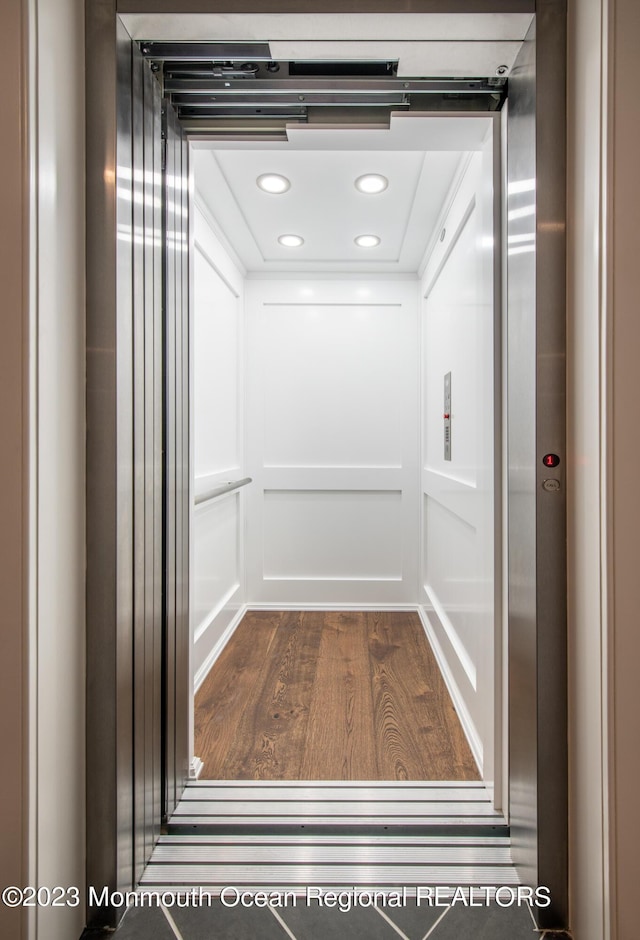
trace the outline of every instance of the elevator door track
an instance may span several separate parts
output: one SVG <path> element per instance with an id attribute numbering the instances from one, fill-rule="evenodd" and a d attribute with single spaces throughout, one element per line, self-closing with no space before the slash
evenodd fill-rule
<path id="1" fill-rule="evenodd" d="M 388 125 L 391 112 L 421 111 L 495 111 L 501 107 L 506 93 L 506 80 L 503 76 L 451 78 L 435 77 L 397 77 L 398 60 L 364 61 L 277 61 L 272 58 L 268 43 L 143 42 L 139 45 L 189 136 L 237 134 L 244 131 L 259 135 L 284 135 L 286 124 L 329 123 L 375 123 Z"/>
<path id="2" fill-rule="evenodd" d="M 299 890 L 310 884 L 328 887 L 347 885 L 391 889 L 400 885 L 413 892 L 418 885 L 492 886 L 519 884 L 511 860 L 509 830 L 502 815 L 493 809 L 490 795 L 482 783 L 456 782 L 403 783 L 203 781 L 189 783 L 143 874 L 140 886 L 146 890 L 203 888 L 214 893 L 227 885 Z"/>

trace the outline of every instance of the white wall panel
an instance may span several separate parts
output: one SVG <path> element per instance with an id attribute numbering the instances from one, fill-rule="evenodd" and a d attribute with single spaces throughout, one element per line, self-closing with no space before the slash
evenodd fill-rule
<path id="1" fill-rule="evenodd" d="M 248 382 L 247 423 L 248 471 L 255 481 L 249 494 L 248 542 L 249 598 L 252 603 L 386 603 L 415 601 L 417 585 L 418 526 L 418 330 L 416 281 L 406 280 L 318 280 L 310 279 L 247 282 Z"/>
<path id="2" fill-rule="evenodd" d="M 238 466 L 239 461 L 238 420 L 238 298 L 219 276 L 206 257 L 196 248 L 194 263 L 195 316 L 194 329 L 194 366 L 195 370 L 194 425 L 195 471 L 197 478 Z"/>
<path id="3" fill-rule="evenodd" d="M 241 605 L 240 524 L 240 502 L 242 495 L 238 490 L 228 495 L 196 507 L 193 518 L 193 581 L 192 614 L 194 649 L 193 671 L 196 676 Z"/>
<path id="4" fill-rule="evenodd" d="M 201 495 L 221 484 L 244 476 L 243 447 L 243 334 L 244 330 L 243 275 L 215 230 L 215 224 L 205 203 L 196 190 L 196 209 L 194 214 L 193 291 L 193 367 L 192 414 L 194 495 Z M 192 506 L 191 583 L 192 674 L 195 686 L 200 683 L 213 662 L 244 601 L 243 555 L 244 496 L 241 490 Z M 198 184 L 198 163 L 195 159 L 196 188 Z"/>
<path id="5" fill-rule="evenodd" d="M 494 771 L 494 691 L 496 645 L 495 586 L 494 456 L 495 436 L 494 380 L 493 199 L 486 181 L 493 179 L 490 141 L 484 150 L 471 156 L 442 228 L 442 235 L 427 262 L 423 280 L 422 339 L 422 441 L 422 517 L 421 602 L 432 641 L 486 782 L 492 783 Z M 451 460 L 444 456 L 444 375 L 451 371 Z"/>
<path id="6" fill-rule="evenodd" d="M 403 455 L 403 412 L 406 386 L 403 376 L 405 365 L 403 354 L 404 336 L 397 334 L 396 328 L 402 315 L 400 305 L 296 305 L 266 306 L 264 312 L 269 327 L 263 333 L 263 347 L 266 364 L 264 371 L 264 466 L 335 467 L 401 467 Z"/>
<path id="7" fill-rule="evenodd" d="M 266 490 L 264 496 L 264 576 L 266 580 L 315 580 L 332 581 L 389 580 L 400 581 L 402 577 L 402 530 L 401 493 L 396 491 L 288 490 Z"/>
<path id="8" fill-rule="evenodd" d="M 195 244 L 193 277 L 194 295 L 194 338 L 193 342 L 194 364 L 194 453 L 196 488 L 210 476 L 238 468 L 241 462 L 241 417 L 240 412 L 241 384 L 241 345 L 242 319 L 241 281 L 230 272 L 220 255 L 220 247 L 202 211 L 198 209 L 195 220 Z"/>
<path id="9" fill-rule="evenodd" d="M 229 495 L 197 506 L 193 517 L 194 533 L 194 578 L 193 619 L 196 639 L 208 625 L 212 616 L 229 591 L 238 589 L 239 513 L 238 501 L 241 494 L 236 490 Z"/>
<path id="10" fill-rule="evenodd" d="M 478 345 L 478 299 L 480 295 L 480 273 L 476 245 L 478 237 L 478 215 L 474 204 L 446 261 L 445 266 L 434 282 L 427 297 L 428 329 L 425 346 L 424 380 L 425 386 L 425 464 L 428 468 L 469 483 L 475 483 L 478 466 L 478 437 L 481 410 L 486 404 L 477 395 L 481 350 Z M 452 371 L 452 399 L 456 416 L 452 423 L 452 463 L 444 460 L 442 411 L 444 374 Z"/>
<path id="11" fill-rule="evenodd" d="M 424 584 L 432 603 L 438 607 L 439 618 L 448 637 L 474 690 L 477 685 L 477 672 L 476 665 L 480 652 L 479 647 L 478 618 L 483 612 L 482 587 L 478 577 L 478 531 L 468 520 L 448 509 L 435 499 L 424 496 L 424 568 L 429 580 Z"/>

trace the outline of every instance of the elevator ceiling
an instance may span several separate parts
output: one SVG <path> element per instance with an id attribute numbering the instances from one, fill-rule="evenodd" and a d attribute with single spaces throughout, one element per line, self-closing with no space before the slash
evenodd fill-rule
<path id="1" fill-rule="evenodd" d="M 246 271 L 258 273 L 296 271 L 402 274 L 416 274 L 433 242 L 440 234 L 439 219 L 457 177 L 472 152 L 481 149 L 492 122 L 487 116 L 445 117 L 411 114 L 393 114 L 389 128 L 327 127 L 308 125 L 289 127 L 287 141 L 196 141 L 193 145 L 193 162 L 197 199 L 205 203 L 206 210 Z M 355 184 L 364 174 L 379 174 L 387 185 L 378 193 L 362 193 Z M 259 185 L 263 174 L 278 174 L 289 186 L 280 194 L 265 193 Z M 368 248 L 355 242 L 362 235 L 372 235 L 380 241 Z M 281 235 L 297 235 L 303 243 L 290 246 L 279 241 Z"/>

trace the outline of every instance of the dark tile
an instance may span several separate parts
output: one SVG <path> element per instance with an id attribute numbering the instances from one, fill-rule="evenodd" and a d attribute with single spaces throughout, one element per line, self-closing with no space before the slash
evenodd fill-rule
<path id="1" fill-rule="evenodd" d="M 373 908 L 353 908 L 349 911 L 341 911 L 336 908 L 319 907 L 314 903 L 307 906 L 304 899 L 300 898 L 296 907 L 279 910 L 280 915 L 295 936 L 297 940 L 360 940 L 398 940 L 398 933 Z"/>
<path id="2" fill-rule="evenodd" d="M 114 933 L 113 929 L 105 928 L 85 928 L 79 940 L 112 940 Z"/>
<path id="3" fill-rule="evenodd" d="M 155 906 L 151 907 L 129 908 L 113 936 L 114 940 L 175 940 L 175 936 L 161 909 Z"/>
<path id="4" fill-rule="evenodd" d="M 387 917 L 395 923 L 410 940 L 422 940 L 430 929 L 443 914 L 447 908 L 441 906 L 435 907 L 430 907 L 424 904 L 417 906 L 415 898 L 409 897 L 405 906 L 397 908 L 384 907 L 383 910 Z"/>
<path id="5" fill-rule="evenodd" d="M 170 912 L 172 917 L 185 940 L 258 940 L 287 940 L 287 934 L 268 909 L 252 907 L 226 907 L 215 899 L 210 905 L 185 908 L 172 908 Z"/>
<path id="6" fill-rule="evenodd" d="M 462 904 L 456 904 L 450 908 L 443 920 L 436 927 L 429 940 L 540 940 L 540 933 L 535 930 L 533 921 L 527 905 L 506 907 L 502 908 L 494 904 L 487 907 L 466 907 Z"/>

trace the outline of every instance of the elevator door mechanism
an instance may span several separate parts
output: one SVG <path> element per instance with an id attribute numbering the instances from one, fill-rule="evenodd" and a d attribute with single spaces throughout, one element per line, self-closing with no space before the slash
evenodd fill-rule
<path id="1" fill-rule="evenodd" d="M 139 45 L 161 84 L 163 93 L 171 102 L 183 126 L 191 136 L 242 132 L 284 134 L 286 124 L 323 122 L 388 123 L 391 111 L 493 111 L 501 109 L 506 93 L 506 66 L 500 67 L 493 76 L 456 78 L 398 77 L 398 61 L 278 61 L 272 58 L 268 42 L 216 43 L 142 41 Z"/>

